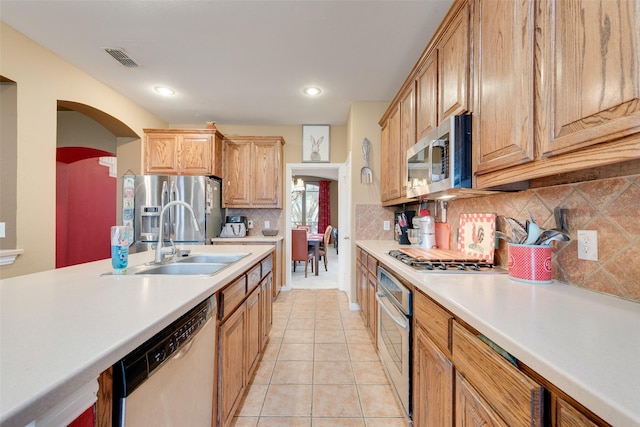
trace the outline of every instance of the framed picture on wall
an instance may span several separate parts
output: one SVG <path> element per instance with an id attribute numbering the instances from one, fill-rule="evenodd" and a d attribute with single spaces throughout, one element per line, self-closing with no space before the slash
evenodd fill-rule
<path id="1" fill-rule="evenodd" d="M 330 162 L 330 125 L 302 125 L 302 162 Z"/>

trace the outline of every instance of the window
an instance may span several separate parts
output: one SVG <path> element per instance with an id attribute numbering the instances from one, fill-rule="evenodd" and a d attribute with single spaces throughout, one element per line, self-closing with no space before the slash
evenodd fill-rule
<path id="1" fill-rule="evenodd" d="M 311 227 L 311 233 L 317 233 L 318 222 L 319 182 L 305 182 L 305 191 L 296 196 L 292 201 L 292 228 L 295 228 L 299 225 L 307 225 Z"/>

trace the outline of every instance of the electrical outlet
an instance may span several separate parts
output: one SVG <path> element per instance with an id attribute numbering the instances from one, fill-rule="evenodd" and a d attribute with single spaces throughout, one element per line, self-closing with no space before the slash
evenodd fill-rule
<path id="1" fill-rule="evenodd" d="M 247 223 L 247 228 L 249 229 L 253 229 L 254 225 L 253 220 L 248 220 Z"/>
<path id="2" fill-rule="evenodd" d="M 0 222 L 0 238 L 4 238 L 6 237 L 5 228 L 5 222 Z"/>
<path id="3" fill-rule="evenodd" d="M 390 221 L 386 220 L 388 221 L 384 221 L 383 226 L 383 227 L 385 231 L 389 231 L 391 229 L 390 222 Z"/>
<path id="4" fill-rule="evenodd" d="M 264 228 L 266 229 L 270 229 L 270 221 L 264 221 Z"/>
<path id="5" fill-rule="evenodd" d="M 578 259 L 587 260 L 598 261 L 598 252 L 597 231 L 593 230 L 577 230 L 578 248 Z"/>

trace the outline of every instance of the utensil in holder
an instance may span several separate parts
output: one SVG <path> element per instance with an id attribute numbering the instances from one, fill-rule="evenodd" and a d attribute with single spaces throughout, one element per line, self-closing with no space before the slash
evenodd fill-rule
<path id="1" fill-rule="evenodd" d="M 509 277 L 515 280 L 530 283 L 552 283 L 551 253 L 551 247 L 547 245 L 510 244 L 508 246 L 508 271 Z"/>

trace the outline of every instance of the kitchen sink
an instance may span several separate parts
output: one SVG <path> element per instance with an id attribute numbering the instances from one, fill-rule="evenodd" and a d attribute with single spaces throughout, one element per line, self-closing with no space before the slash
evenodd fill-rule
<path id="1" fill-rule="evenodd" d="M 249 255 L 249 253 L 231 253 L 227 254 L 197 254 L 189 255 L 176 259 L 176 263 L 182 264 L 201 263 L 222 263 L 226 264 L 233 263 Z"/>
<path id="2" fill-rule="evenodd" d="M 235 253 L 215 254 L 209 253 L 207 254 L 191 254 L 174 259 L 167 262 L 159 263 L 149 263 L 127 267 L 123 274 L 128 276 L 135 275 L 212 275 L 247 256 L 250 253 Z M 104 276 L 115 275 L 110 272 L 102 275 Z"/>
<path id="3" fill-rule="evenodd" d="M 142 275 L 211 275 L 215 273 L 229 265 L 229 263 L 207 263 L 195 264 L 173 263 L 168 264 L 147 266 L 138 272 L 134 272 L 131 274 Z"/>

